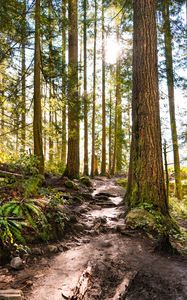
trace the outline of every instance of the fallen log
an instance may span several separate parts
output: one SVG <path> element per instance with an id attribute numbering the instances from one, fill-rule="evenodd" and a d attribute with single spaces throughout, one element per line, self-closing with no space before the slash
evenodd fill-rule
<path id="1" fill-rule="evenodd" d="M 15 176 L 16 177 L 22 178 L 25 176 L 23 174 L 15 173 L 7 171 L 0 170 L 0 177 L 4 177 L 3 178 Z"/>
<path id="2" fill-rule="evenodd" d="M 131 271 L 133 272 L 128 272 L 124 278 L 120 285 L 118 285 L 118 286 L 115 293 L 114 297 L 108 300 L 125 300 L 129 287 L 136 275 L 137 275 L 138 271 Z"/>
<path id="3" fill-rule="evenodd" d="M 91 286 L 92 280 L 92 274 L 91 276 L 92 271 L 92 267 L 90 263 L 88 263 L 88 265 L 86 269 L 85 269 L 81 275 L 77 284 L 73 291 L 71 296 L 67 297 L 66 296 L 62 294 L 62 296 L 65 298 L 63 299 L 74 300 L 81 300 L 85 299 L 86 294 L 88 290 Z"/>

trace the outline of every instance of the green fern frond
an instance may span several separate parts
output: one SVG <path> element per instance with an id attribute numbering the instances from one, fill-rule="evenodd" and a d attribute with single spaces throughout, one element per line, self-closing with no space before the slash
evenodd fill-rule
<path id="1" fill-rule="evenodd" d="M 33 203 L 26 203 L 27 208 L 32 212 L 38 216 L 39 215 L 42 213 L 41 209 L 38 207 Z"/>

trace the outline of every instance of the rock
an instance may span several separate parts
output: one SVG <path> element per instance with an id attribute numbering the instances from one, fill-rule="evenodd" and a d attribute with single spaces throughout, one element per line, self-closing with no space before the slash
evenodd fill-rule
<path id="1" fill-rule="evenodd" d="M 37 247 L 36 247 L 32 249 L 31 252 L 33 255 L 42 255 L 43 254 L 43 250 L 41 248 Z"/>
<path id="2" fill-rule="evenodd" d="M 84 239 L 81 241 L 85 244 L 90 243 L 90 239 Z"/>
<path id="3" fill-rule="evenodd" d="M 89 177 L 85 176 L 80 178 L 80 182 L 88 187 L 91 187 L 92 185 L 92 183 Z"/>
<path id="4" fill-rule="evenodd" d="M 66 189 L 63 187 L 58 187 L 56 188 L 58 192 L 66 192 Z"/>
<path id="5" fill-rule="evenodd" d="M 58 247 L 58 251 L 63 252 L 64 252 L 64 248 L 63 245 L 59 245 Z"/>
<path id="6" fill-rule="evenodd" d="M 11 289 L 7 290 L 0 290 L 0 299 L 3 300 L 23 300 L 24 298 L 23 294 L 21 290 Z"/>
<path id="7" fill-rule="evenodd" d="M 152 230 L 151 231 L 156 229 L 157 222 L 156 218 L 153 214 L 142 208 L 137 208 L 133 209 L 128 213 L 126 217 L 125 222 L 128 227 L 128 228 L 135 229 L 145 229 L 145 227 L 148 231 Z"/>
<path id="8" fill-rule="evenodd" d="M 12 259 L 10 263 L 10 265 L 13 269 L 18 270 L 23 269 L 24 265 L 23 260 L 19 257 L 18 256 L 13 258 Z"/>
<path id="9" fill-rule="evenodd" d="M 48 245 L 47 247 L 47 251 L 51 253 L 57 253 L 58 251 L 58 247 L 54 245 Z"/>
<path id="10" fill-rule="evenodd" d="M 78 185 L 72 181 L 70 180 L 66 180 L 64 183 L 65 186 L 70 189 L 78 190 Z"/>
<path id="11" fill-rule="evenodd" d="M 80 232 L 84 230 L 84 225 L 80 223 L 76 224 L 73 226 L 73 227 L 75 231 Z"/>
<path id="12" fill-rule="evenodd" d="M 110 199 L 108 197 L 104 195 L 96 194 L 94 198 L 94 200 L 99 202 L 103 201 L 107 201 Z"/>
<path id="13" fill-rule="evenodd" d="M 94 200 L 93 196 L 91 194 L 87 193 L 81 193 L 80 195 L 82 196 L 84 200 L 90 201 Z"/>
<path id="14" fill-rule="evenodd" d="M 97 205 L 90 205 L 90 208 L 94 210 L 101 210 L 103 208 L 101 206 Z"/>
<path id="15" fill-rule="evenodd" d="M 126 231 L 127 230 L 127 226 L 124 224 L 125 225 L 121 224 L 123 225 L 117 225 L 116 227 L 116 231 L 122 233 Z"/>
<path id="16" fill-rule="evenodd" d="M 47 265 L 48 263 L 48 261 L 44 258 L 42 258 L 40 262 L 42 265 Z"/>
<path id="17" fill-rule="evenodd" d="M 113 246 L 112 245 L 112 243 L 111 242 L 106 240 L 107 241 L 101 241 L 100 246 L 106 248 Z"/>
<path id="18" fill-rule="evenodd" d="M 79 204 L 82 204 L 83 202 L 82 198 L 78 196 L 74 196 L 73 199 L 73 201 Z"/>

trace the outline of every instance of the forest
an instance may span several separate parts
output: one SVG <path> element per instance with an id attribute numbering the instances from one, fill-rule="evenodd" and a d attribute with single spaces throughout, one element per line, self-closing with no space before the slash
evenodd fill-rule
<path id="1" fill-rule="evenodd" d="M 183 0 L 7 0 L 0 0 L 0 299 L 64 300 L 145 300 L 183 300 L 187 299 L 187 126 L 186 118 L 187 110 L 186 94 L 187 80 L 186 74 L 187 60 L 187 1 Z"/>

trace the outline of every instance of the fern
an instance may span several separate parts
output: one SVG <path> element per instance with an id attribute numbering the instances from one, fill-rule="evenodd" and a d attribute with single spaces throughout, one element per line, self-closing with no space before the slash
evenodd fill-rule
<path id="1" fill-rule="evenodd" d="M 37 230 L 37 220 L 39 216 L 43 221 L 46 220 L 41 209 L 34 201 L 35 200 L 28 200 L 24 199 L 20 201 L 16 200 L 13 200 L 5 204 L 1 207 L 2 214 L 7 217 L 11 216 L 15 216 L 19 218 L 19 217 L 25 219 L 25 220 L 29 226 L 30 225 L 33 229 Z"/>

